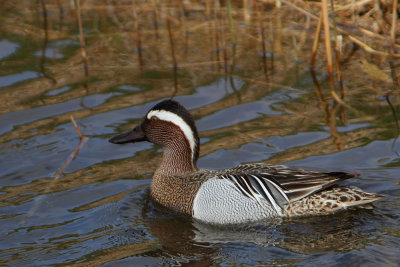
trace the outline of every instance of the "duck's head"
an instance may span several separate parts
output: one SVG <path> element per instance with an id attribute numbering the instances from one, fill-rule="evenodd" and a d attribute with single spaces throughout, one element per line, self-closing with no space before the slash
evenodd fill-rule
<path id="1" fill-rule="evenodd" d="M 132 142 L 148 141 L 161 146 L 165 152 L 163 153 L 169 152 L 173 154 L 189 157 L 193 168 L 196 169 L 196 163 L 199 156 L 199 139 L 197 129 L 193 118 L 189 112 L 180 104 L 173 100 L 164 100 L 157 104 L 147 112 L 141 123 L 131 130 L 115 136 L 108 141 L 115 144 L 122 144 Z"/>

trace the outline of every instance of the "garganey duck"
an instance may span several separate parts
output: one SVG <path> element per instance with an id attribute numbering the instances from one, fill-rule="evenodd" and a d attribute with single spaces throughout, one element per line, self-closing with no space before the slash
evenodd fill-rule
<path id="1" fill-rule="evenodd" d="M 120 144 L 132 142 L 147 141 L 151 142 L 162 147 L 163 157 L 160 165 L 155 172 L 151 183 L 150 192 L 151 196 L 155 201 L 172 210 L 192 216 L 200 221 L 216 224 L 237 224 L 269 218 L 317 214 L 328 214 L 353 206 L 365 205 L 380 198 L 377 194 L 365 192 L 358 188 L 338 186 L 339 182 L 359 175 L 341 172 L 323 172 L 307 171 L 302 169 L 263 164 L 246 164 L 228 169 L 216 170 L 198 169 L 197 164 L 200 147 L 198 134 L 194 120 L 190 113 L 178 102 L 171 100 L 164 100 L 149 110 L 141 123 L 132 130 L 113 137 L 109 140 L 111 143 Z"/>

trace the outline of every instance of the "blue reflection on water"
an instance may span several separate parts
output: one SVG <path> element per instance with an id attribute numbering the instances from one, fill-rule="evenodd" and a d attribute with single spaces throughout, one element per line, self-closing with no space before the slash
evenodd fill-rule
<path id="1" fill-rule="evenodd" d="M 39 77 L 39 73 L 31 71 L 25 71 L 21 73 L 12 74 L 8 75 L 0 76 L 0 88 L 10 86 L 16 83 Z"/>
<path id="2" fill-rule="evenodd" d="M 0 60 L 4 59 L 15 53 L 20 46 L 19 44 L 12 42 L 3 39 L 3 40 L 0 41 Z"/>

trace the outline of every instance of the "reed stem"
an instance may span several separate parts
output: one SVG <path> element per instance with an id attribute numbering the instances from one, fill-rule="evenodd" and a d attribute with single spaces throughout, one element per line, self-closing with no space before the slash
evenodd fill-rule
<path id="1" fill-rule="evenodd" d="M 88 60 L 86 52 L 86 46 L 84 38 L 82 23 L 81 17 L 80 6 L 80 0 L 75 0 L 75 1 L 77 16 L 79 31 L 80 35 L 79 36 L 80 38 L 81 54 L 83 60 L 84 66 L 84 70 L 86 79 L 87 79 L 89 75 L 88 70 Z"/>
<path id="2" fill-rule="evenodd" d="M 341 58 L 341 51 L 340 53 L 341 47 L 341 41 L 339 41 L 337 27 L 335 16 L 334 2 L 335 1 L 331 0 L 331 6 L 332 14 L 331 19 L 333 23 L 333 32 L 335 37 L 334 40 L 334 49 L 335 53 L 336 67 L 337 79 L 339 83 L 340 93 L 340 98 L 343 100 L 345 96 L 344 88 L 343 83 L 342 77 Z M 343 114 L 342 111 L 341 114 Z"/>
<path id="3" fill-rule="evenodd" d="M 170 18 L 168 16 L 167 18 L 167 25 L 169 38 L 171 51 L 171 55 L 173 62 L 173 67 L 174 85 L 174 90 L 175 88 L 174 96 L 177 92 L 178 87 L 177 76 L 177 62 L 175 52 L 173 34 L 172 34 Z"/>
<path id="4" fill-rule="evenodd" d="M 236 44 L 236 38 L 235 29 L 232 17 L 232 11 L 231 0 L 227 0 L 227 9 L 229 25 L 230 25 L 231 39 L 233 44 Z"/>
<path id="5" fill-rule="evenodd" d="M 137 14 L 136 9 L 136 3 L 134 2 L 132 6 L 132 10 L 134 21 L 136 36 L 136 43 L 138 55 L 138 59 L 139 67 L 140 71 L 142 71 L 143 67 L 142 44 L 141 46 L 141 32 Z"/>
<path id="6" fill-rule="evenodd" d="M 330 37 L 329 17 L 328 12 L 327 0 L 322 0 L 322 11 L 324 27 L 325 41 L 326 54 L 329 79 L 330 92 L 332 96 L 337 102 L 342 103 L 342 102 L 337 95 L 334 88 L 334 84 L 332 60 L 332 53 Z"/>
<path id="7" fill-rule="evenodd" d="M 321 30 L 323 22 L 323 13 L 321 12 L 318 22 L 317 30 L 316 31 L 315 38 L 313 43 L 312 52 L 310 63 L 310 67 L 313 68 L 315 64 L 315 60 L 319 43 Z"/>
<path id="8" fill-rule="evenodd" d="M 396 69 L 397 67 L 393 61 L 393 56 L 395 43 L 396 37 L 397 16 L 397 8 L 398 2 L 399 1 L 395 0 L 393 1 L 392 12 L 392 22 L 390 34 L 390 44 L 389 57 L 389 61 L 391 72 L 392 80 L 394 88 L 400 89 L 400 84 L 399 80 L 397 76 Z"/>
<path id="9" fill-rule="evenodd" d="M 216 55 L 217 67 L 219 71 L 221 69 L 220 58 L 219 36 L 219 27 L 217 10 L 217 6 L 218 0 L 216 3 L 216 6 L 214 10 L 214 25 L 215 39 L 215 43 Z"/>
<path id="10" fill-rule="evenodd" d="M 153 14 L 153 22 L 155 30 L 156 39 L 159 39 L 158 20 L 157 16 L 158 16 L 157 4 L 156 1 L 158 0 L 152 0 Z"/>
<path id="11" fill-rule="evenodd" d="M 262 54 L 263 63 L 264 73 L 266 80 L 268 80 L 268 70 L 267 66 L 266 49 L 265 42 L 264 27 L 260 12 L 259 6 L 257 5 L 256 4 L 257 12 L 257 16 L 260 30 L 259 31 L 261 36 Z"/>

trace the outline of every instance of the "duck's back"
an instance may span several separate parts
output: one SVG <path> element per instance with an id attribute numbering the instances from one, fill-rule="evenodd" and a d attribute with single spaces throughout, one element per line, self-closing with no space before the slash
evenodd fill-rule
<path id="1" fill-rule="evenodd" d="M 328 214 L 350 206 L 361 205 L 377 200 L 381 196 L 365 192 L 357 188 L 351 187 L 341 187 L 334 185 L 343 180 L 351 178 L 357 175 L 340 172 L 333 172 L 329 173 L 306 171 L 301 169 L 261 164 L 247 164 L 230 169 L 206 172 L 200 172 L 197 176 L 203 176 L 202 184 L 199 188 L 193 201 L 192 212 L 194 218 L 210 223 L 222 224 L 231 223 L 241 223 L 275 217 L 317 214 Z"/>

